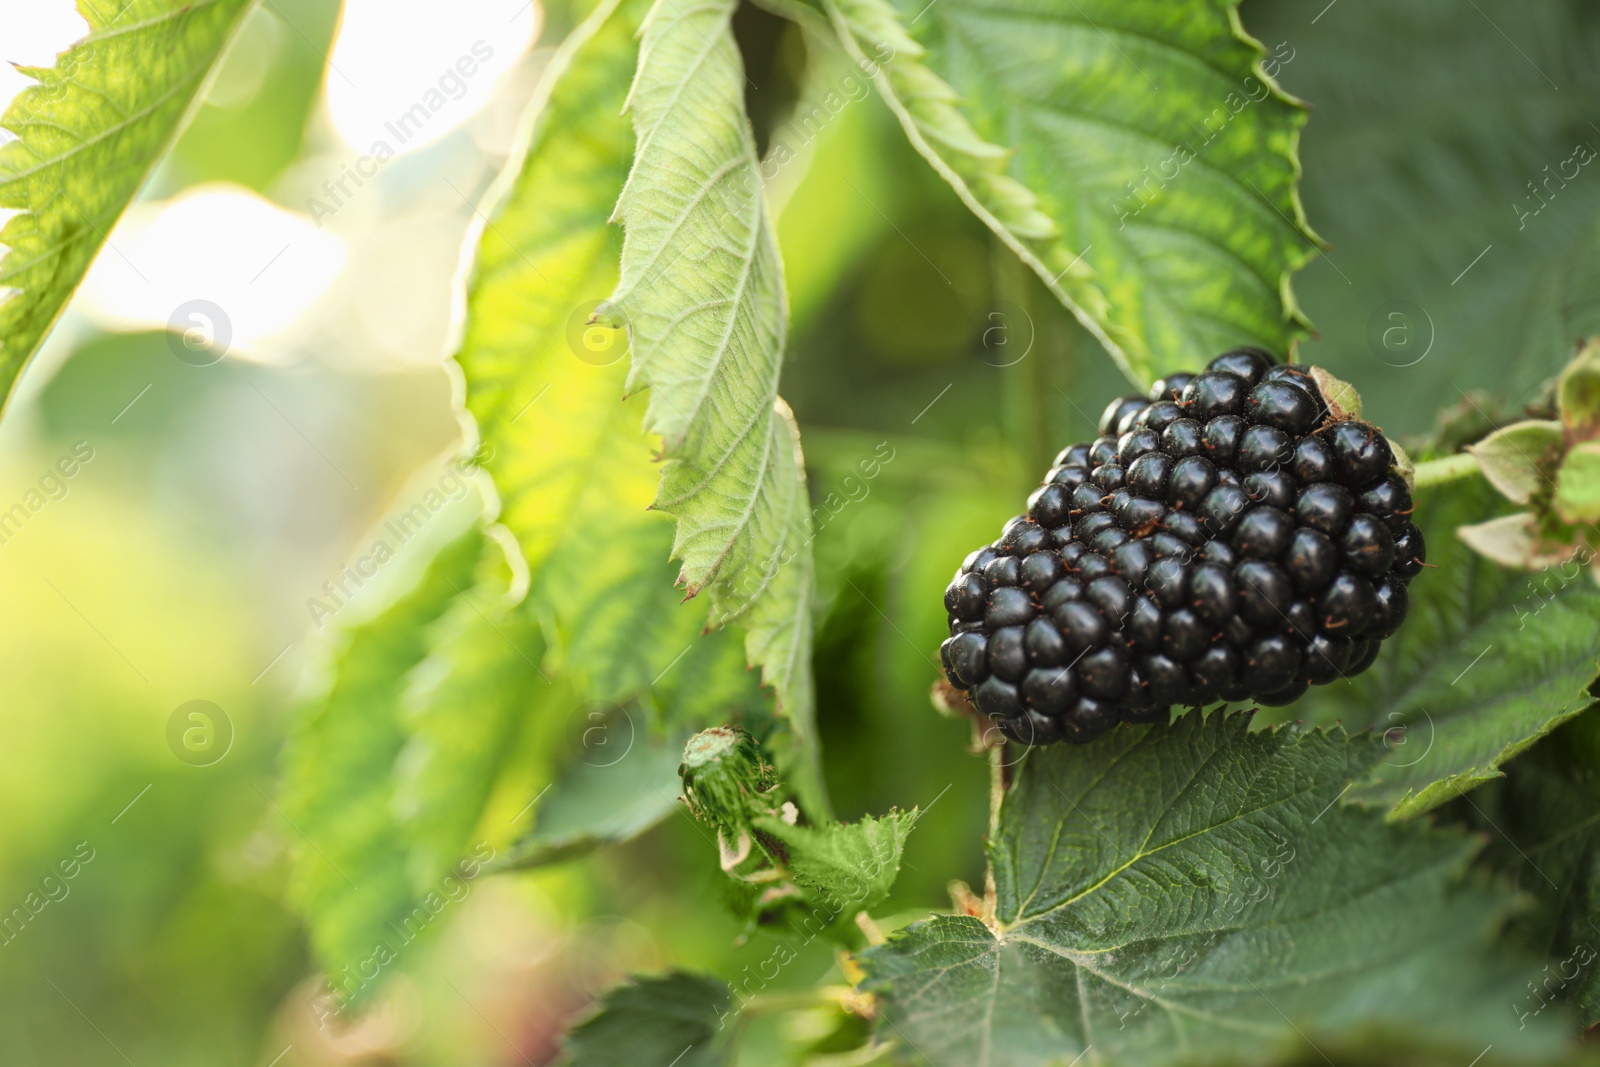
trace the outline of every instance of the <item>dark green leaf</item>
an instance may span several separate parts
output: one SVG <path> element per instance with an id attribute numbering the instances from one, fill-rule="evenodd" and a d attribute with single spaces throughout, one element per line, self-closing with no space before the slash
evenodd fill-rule
<path id="1" fill-rule="evenodd" d="M 1386 736 L 1391 750 L 1351 795 L 1393 808 L 1396 816 L 1414 815 L 1498 775 L 1500 764 L 1591 702 L 1585 688 L 1596 675 L 1600 633 L 1600 593 L 1577 560 L 1533 574 L 1508 571 L 1476 555 L 1456 534 L 1457 527 L 1482 520 L 1505 508 L 1491 487 L 1472 479 L 1418 492 L 1414 517 L 1425 532 L 1429 567 L 1410 584 L 1410 615 L 1399 633 L 1386 642 L 1373 668 L 1355 679 L 1313 689 L 1286 714 L 1321 723 L 1341 722 L 1351 729 L 1371 726 Z"/>
<path id="2" fill-rule="evenodd" d="M 1053 747 L 1030 753 L 1002 807 L 991 851 L 998 905 L 992 925 L 969 915 L 922 922 L 861 955 L 868 990 L 878 993 L 891 1028 L 934 1065 L 986 1063 L 994 1067 L 1045 1067 L 1088 1055 L 1094 1063 L 1257 1062 L 1303 1040 L 1326 1045 L 1368 1028 L 1389 1027 L 1458 1048 L 1465 1063 L 1492 1042 L 1499 1051 L 1546 1051 L 1556 1039 L 1547 1026 L 1518 1031 L 1506 1006 L 1516 995 L 1516 979 L 1486 943 L 1509 901 L 1457 880 L 1475 845 L 1467 838 L 1414 824 L 1384 824 L 1376 814 L 1337 803 L 1345 787 L 1383 754 L 1373 739 L 1283 729 L 1250 733 L 1248 717 L 1194 714 L 1165 727 L 1124 728 L 1086 748 Z"/>
<path id="3" fill-rule="evenodd" d="M 598 1013 L 569 1032 L 561 1062 L 566 1067 L 714 1067 L 728 1062 L 728 1050 L 723 1028 L 723 1017 L 732 1005 L 728 986 L 713 979 L 676 971 L 661 977 L 639 977 L 610 991 L 602 998 Z"/>
<path id="4" fill-rule="evenodd" d="M 1469 798 L 1468 819 L 1493 833 L 1485 858 L 1495 868 L 1509 873 L 1538 904 L 1517 917 L 1516 932 L 1547 958 L 1547 962 L 1512 1007 L 1517 1016 L 1540 1016 L 1553 1001 L 1574 1003 L 1585 1027 L 1600 1023 L 1600 715 L 1590 712 L 1564 725 L 1506 766 L 1506 780 Z"/>
<path id="5" fill-rule="evenodd" d="M 1249 29 L 1268 43 L 1287 40 L 1296 54 L 1279 75 L 1285 86 L 1315 107 L 1301 144 L 1306 208 L 1333 251 L 1296 278 L 1296 290 L 1320 335 L 1303 346 L 1303 356 L 1356 383 L 1368 401 L 1367 417 L 1391 433 L 1428 431 L 1433 407 L 1463 403 L 1463 392 L 1486 388 L 1504 397 L 1529 396 L 1567 361 L 1577 338 L 1600 331 L 1600 185 L 1596 178 L 1600 104 L 1600 17 L 1582 0 L 1526 4 L 1511 0 L 1418 0 L 1398 6 L 1339 3 L 1324 12 L 1290 0 L 1254 0 L 1243 11 Z"/>

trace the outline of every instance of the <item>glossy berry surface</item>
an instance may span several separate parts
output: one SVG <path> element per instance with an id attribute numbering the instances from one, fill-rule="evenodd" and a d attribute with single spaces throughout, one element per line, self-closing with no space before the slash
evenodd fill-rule
<path id="1" fill-rule="evenodd" d="M 1026 744 L 1090 742 L 1118 723 L 1164 722 L 1173 707 L 1246 700 L 1269 706 L 1289 704 L 1308 689 L 1365 671 L 1409 613 L 1408 582 L 1422 569 L 1426 549 L 1413 517 L 1413 499 L 1381 431 L 1365 422 L 1333 418 L 1313 378 L 1301 368 L 1282 366 L 1258 348 L 1223 353 L 1198 375 L 1175 374 L 1154 384 L 1148 397 L 1120 397 L 1104 408 L 1096 440 L 1062 449 L 1021 515 L 1007 523 L 997 541 L 969 555 L 943 596 L 951 635 L 941 648 L 943 672 L 1012 740 Z"/>

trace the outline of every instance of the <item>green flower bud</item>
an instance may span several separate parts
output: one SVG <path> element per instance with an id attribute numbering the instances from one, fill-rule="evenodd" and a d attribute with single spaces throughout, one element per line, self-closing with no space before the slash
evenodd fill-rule
<path id="1" fill-rule="evenodd" d="M 754 816 L 769 813 L 777 803 L 777 777 L 774 767 L 768 763 L 755 739 L 738 727 L 716 727 L 701 732 L 688 740 L 679 772 L 685 801 L 696 818 L 713 826 L 731 841 Z"/>

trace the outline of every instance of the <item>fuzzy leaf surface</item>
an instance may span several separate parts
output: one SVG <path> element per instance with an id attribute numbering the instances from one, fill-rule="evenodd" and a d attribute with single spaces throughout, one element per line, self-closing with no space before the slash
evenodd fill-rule
<path id="1" fill-rule="evenodd" d="M 17 136 L 0 147 L 0 208 L 20 211 L 0 231 L 0 244 L 7 249 L 0 260 L 0 394 L 9 394 L 14 381 L 43 340 L 118 219 L 175 138 L 221 52 L 251 6 L 250 0 L 78 0 L 77 9 L 90 26 L 90 34 L 62 54 L 53 68 L 19 68 L 39 83 L 17 95 L 0 119 L 0 126 Z"/>
<path id="2" fill-rule="evenodd" d="M 601 322 L 627 327 L 633 355 L 628 389 L 651 388 L 645 429 L 662 435 L 666 465 L 654 506 L 678 519 L 673 552 L 683 563 L 680 579 L 692 593 L 709 591 L 713 627 L 738 619 L 745 628 L 748 659 L 760 666 L 801 743 L 814 747 L 811 653 L 812 570 L 809 508 L 797 428 L 777 392 L 788 320 L 781 263 L 744 104 L 745 74 L 731 28 L 732 0 L 685 6 L 661 0 L 644 20 L 637 73 L 628 99 L 639 146 L 615 213 L 626 229 L 618 287 L 599 312 Z"/>
<path id="3" fill-rule="evenodd" d="M 1321 1043 L 1372 1027 L 1391 1026 L 1461 1047 L 1469 1059 L 1491 1041 L 1500 1049 L 1548 1050 L 1554 1036 L 1538 1026 L 1518 1034 L 1505 1008 L 1517 980 L 1487 944 L 1510 899 L 1457 884 L 1458 873 L 1476 847 L 1469 838 L 1413 824 L 1384 824 L 1376 814 L 1337 802 L 1346 785 L 1383 753 L 1371 739 L 1286 729 L 1250 732 L 1248 717 L 1192 714 L 1167 727 L 1124 728 L 1081 750 L 1062 745 L 1030 752 L 1004 802 L 991 852 L 997 895 L 995 925 L 967 915 L 918 923 L 858 957 L 892 1027 L 933 1064 L 1043 1067 L 1083 1057 L 1094 1064 L 1258 1063 L 1306 1039 Z"/>
<path id="4" fill-rule="evenodd" d="M 1506 497 L 1516 503 L 1527 504 L 1534 494 L 1547 488 L 1548 468 L 1564 444 L 1561 424 L 1553 420 L 1528 420 L 1501 428 L 1467 449 L 1476 458 L 1485 477 Z"/>
<path id="5" fill-rule="evenodd" d="M 658 478 L 649 438 L 639 430 L 644 398 L 622 402 L 626 355 L 619 336 L 584 322 L 616 281 L 622 234 L 608 220 L 633 158 L 634 132 L 622 109 L 639 50 L 635 38 L 647 4 L 628 0 L 602 4 L 562 45 L 531 108 L 526 136 L 490 197 L 465 296 L 467 312 L 456 358 L 500 502 L 499 521 L 514 535 L 530 573 L 530 591 L 520 614 L 555 639 L 537 667 L 567 684 L 568 706 L 532 706 L 540 686 L 514 658 L 506 659 L 502 627 L 477 625 L 483 651 L 524 681 L 520 690 L 495 693 L 481 705 L 484 717 L 520 696 L 524 714 L 539 716 L 548 793 L 532 809 L 534 828 L 516 847 L 512 862 L 544 862 L 642 831 L 670 811 L 676 776 L 655 774 L 657 749 L 680 742 L 693 725 L 764 714 L 757 684 L 731 634 L 701 635 L 703 617 L 672 590 L 672 521 L 647 509 Z M 482 687 L 470 655 L 445 657 L 463 677 L 447 684 L 464 691 Z M 667 801 L 634 788 L 666 781 Z M 612 753 L 628 753 L 612 768 Z"/>
<path id="6" fill-rule="evenodd" d="M 1305 326 L 1288 279 L 1316 250 L 1298 195 L 1298 139 L 1304 106 L 1279 90 L 1262 62 L 1266 51 L 1240 27 L 1236 3 L 1222 0 L 1162 4 L 1063 0 L 944 0 L 930 7 L 912 0 L 835 0 L 833 17 L 866 71 L 883 70 L 875 79 L 913 142 L 973 210 L 1044 279 L 1137 383 L 1146 384 L 1166 372 L 1195 370 L 1226 347 L 1252 342 L 1283 354 Z"/>

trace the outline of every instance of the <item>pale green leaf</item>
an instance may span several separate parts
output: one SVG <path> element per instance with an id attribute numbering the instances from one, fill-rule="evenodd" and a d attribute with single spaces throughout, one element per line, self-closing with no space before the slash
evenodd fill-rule
<path id="1" fill-rule="evenodd" d="M 429 653 L 430 628 L 473 582 L 485 538 L 474 529 L 449 544 L 437 556 L 420 582 L 387 610 L 345 635 L 330 691 L 301 714 L 291 732 L 284 754 L 282 809 L 293 830 L 296 855 L 289 891 L 292 900 L 308 918 L 312 943 L 343 1004 L 359 1004 L 372 994 L 377 983 L 350 975 L 372 970 L 368 962 L 381 947 L 398 956 L 407 947 L 398 930 L 417 902 L 408 849 L 396 846 L 402 839 L 394 804 L 394 764 L 407 740 L 398 711 L 408 672 Z"/>
<path id="2" fill-rule="evenodd" d="M 1600 424 L 1600 343 L 1591 337 L 1582 344 L 1578 352 L 1563 371 L 1558 382 L 1557 399 L 1562 421 L 1576 436 L 1589 437 Z"/>
<path id="3" fill-rule="evenodd" d="M 18 136 L 0 147 L 0 208 L 21 211 L 0 229 L 0 242 L 7 250 L 0 262 L 0 393 L 8 394 L 18 374 L 45 337 L 119 217 L 178 134 L 218 58 L 250 7 L 251 0 L 78 0 L 77 9 L 89 24 L 90 34 L 62 54 L 53 68 L 20 68 L 39 83 L 18 94 L 0 119 L 0 125 Z"/>
<path id="4" fill-rule="evenodd" d="M 1560 519 L 1573 524 L 1591 524 L 1600 520 L 1600 442 L 1589 441 L 1577 444 L 1566 453 L 1557 472 L 1553 507 Z"/>
<path id="5" fill-rule="evenodd" d="M 884 817 L 865 816 L 858 822 L 817 827 L 791 826 L 780 818 L 766 817 L 755 820 L 754 827 L 762 848 L 780 861 L 792 881 L 810 903 L 827 908 L 833 917 L 848 917 L 873 908 L 888 896 L 900 867 L 905 842 L 920 813 L 915 809 L 908 812 L 892 811 Z"/>
<path id="6" fill-rule="evenodd" d="M 1331 418 L 1360 418 L 1362 411 L 1362 401 L 1354 386 L 1336 377 L 1321 367 L 1309 367 L 1310 375 L 1328 404 Z"/>
<path id="7" fill-rule="evenodd" d="M 1481 522 L 1458 527 L 1456 534 L 1467 545 L 1480 555 L 1504 567 L 1525 570 L 1537 570 L 1563 563 L 1579 550 L 1577 543 L 1551 542 L 1541 531 L 1537 517 L 1531 512 L 1517 512 Z"/>
<path id="8" fill-rule="evenodd" d="M 1494 513 L 1502 503 L 1491 487 L 1475 478 L 1417 492 L 1414 517 L 1425 533 L 1429 566 L 1411 582 L 1409 615 L 1398 634 L 1386 640 L 1374 666 L 1357 678 L 1313 688 L 1289 713 L 1312 722 L 1341 722 L 1348 730 L 1370 726 L 1385 736 L 1392 750 L 1351 795 L 1393 809 L 1395 816 L 1414 815 L 1500 774 L 1499 765 L 1589 704 L 1586 689 L 1600 667 L 1600 594 L 1577 559 L 1532 574 L 1509 570 L 1478 556 L 1456 533 L 1458 526 Z"/>
<path id="9" fill-rule="evenodd" d="M 810 671 L 812 572 L 809 509 L 797 428 L 777 393 L 787 323 L 781 263 L 743 100 L 745 76 L 730 24 L 733 0 L 685 7 L 661 0 L 648 15 L 641 36 L 639 67 L 628 99 L 639 146 L 615 213 L 626 228 L 618 287 L 599 313 L 600 321 L 627 327 L 633 354 L 628 388 L 651 388 L 645 428 L 663 435 L 666 466 L 654 507 L 678 518 L 674 554 L 683 561 L 681 579 L 691 594 L 709 591 L 713 627 L 740 620 L 750 661 L 760 665 L 799 741 L 814 757 L 813 690 Z M 825 811 L 815 773 L 800 775 L 808 807 Z"/>
<path id="10" fill-rule="evenodd" d="M 661 748 L 675 749 L 689 728 L 731 718 L 765 718 L 757 685 L 731 635 L 701 635 L 703 617 L 672 590 L 672 521 L 647 509 L 658 478 L 648 437 L 640 431 L 643 398 L 622 402 L 625 367 L 620 337 L 584 322 L 615 283 L 622 233 L 608 221 L 628 170 L 635 138 L 622 108 L 637 55 L 636 35 L 645 3 L 604 3 L 563 43 L 529 109 L 528 127 L 485 211 L 465 296 L 465 317 L 456 359 L 466 380 L 466 402 L 483 443 L 483 461 L 499 492 L 499 520 L 512 534 L 531 573 L 521 621 L 479 627 L 476 655 L 523 679 L 515 692 L 493 691 L 470 647 L 440 657 L 463 677 L 439 683 L 458 692 L 481 692 L 481 732 L 516 706 L 539 720 L 538 774 L 551 791 L 530 808 L 534 830 L 515 847 L 516 862 L 545 861 L 640 832 L 671 810 L 675 776 L 653 774 Z M 538 668 L 562 681 L 568 706 L 531 703 L 541 692 L 497 631 L 536 620 L 553 640 Z M 585 739 L 599 736 L 585 717 L 601 709 L 625 731 L 632 753 L 608 775 L 600 774 Z M 667 802 L 631 787 L 666 781 Z"/>
<path id="11" fill-rule="evenodd" d="M 502 864 L 507 868 L 530 868 L 550 864 L 607 843 L 629 840 L 652 827 L 678 807 L 678 764 L 682 747 L 681 738 L 652 738 L 635 734 L 628 738 L 631 745 L 624 756 L 617 758 L 596 750 L 563 769 L 534 807 L 535 829 L 520 839 Z"/>
<path id="12" fill-rule="evenodd" d="M 1564 442 L 1561 423 L 1553 420 L 1532 420 L 1515 423 L 1498 430 L 1466 450 L 1475 456 L 1484 475 L 1504 496 L 1518 504 L 1527 504 L 1533 496 L 1547 488 L 1550 469 Z"/>
<path id="13" fill-rule="evenodd" d="M 1040 275 L 1137 382 L 1145 383 L 1170 371 L 1193 370 L 1227 347 L 1253 342 L 1283 354 L 1305 326 L 1287 280 L 1316 250 L 1297 194 L 1297 143 L 1305 111 L 1267 76 L 1285 56 L 1267 62 L 1264 48 L 1241 30 L 1234 1 L 1172 3 L 1035 0 L 1019 5 L 986 0 L 944 0 L 932 6 L 910 0 L 830 0 L 830 10 L 862 69 L 872 74 L 911 140 L 971 209 Z"/>
<path id="14" fill-rule="evenodd" d="M 473 838 L 497 777 L 512 751 L 522 723 L 552 686 L 538 665 L 544 653 L 543 632 L 527 613 L 509 604 L 504 583 L 489 582 L 461 589 L 428 634 L 429 655 L 409 675 L 401 720 L 408 739 L 395 764 L 395 811 L 409 848 L 412 885 L 425 892 L 478 843 Z"/>
<path id="15" fill-rule="evenodd" d="M 733 1000 L 727 986 L 718 980 L 675 970 L 660 977 L 637 977 L 605 993 L 595 1014 L 569 1031 L 559 1063 L 564 1067 L 714 1067 L 729 1063 L 731 1031 L 723 1026 Z"/>
<path id="16" fill-rule="evenodd" d="M 1416 824 L 1385 824 L 1373 813 L 1338 802 L 1344 788 L 1382 753 L 1373 739 L 1283 730 L 1250 732 L 1247 717 L 1191 714 L 1166 727 L 1124 727 L 1086 748 L 1059 746 L 1030 752 L 1003 803 L 991 849 L 997 904 L 993 926 L 968 915 L 918 923 L 858 957 L 889 1025 L 934 1066 L 1050 1067 L 1075 1061 L 1106 1065 L 1264 1062 L 1308 1040 L 1320 1050 L 1377 1027 L 1454 1049 L 1465 1063 L 1492 1042 L 1501 1055 L 1549 1052 L 1557 1039 L 1547 1018 L 1519 1032 L 1506 1006 L 1519 990 L 1517 974 L 1488 944 L 1509 906 L 1509 897 L 1457 883 L 1460 871 L 1476 847 L 1472 839 Z"/>

